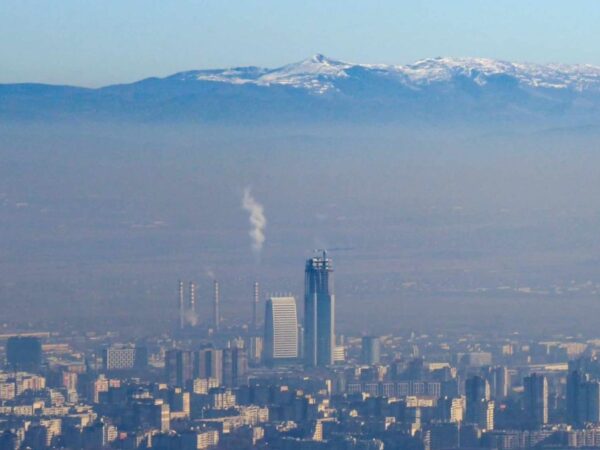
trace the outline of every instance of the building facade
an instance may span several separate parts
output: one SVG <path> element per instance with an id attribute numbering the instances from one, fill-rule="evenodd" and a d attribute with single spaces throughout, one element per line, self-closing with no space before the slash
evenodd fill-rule
<path id="1" fill-rule="evenodd" d="M 361 344 L 361 359 L 363 364 L 374 365 L 380 363 L 380 338 L 376 336 L 363 336 Z"/>
<path id="2" fill-rule="evenodd" d="M 485 378 L 478 376 L 472 376 L 466 380 L 465 384 L 466 404 L 466 422 L 470 424 L 476 425 L 482 430 L 493 430 L 494 426 L 494 402 L 490 400 L 490 387 L 488 382 Z"/>
<path id="3" fill-rule="evenodd" d="M 307 260 L 305 270 L 304 339 L 304 358 L 306 366 L 325 366 L 333 364 L 334 360 L 335 336 L 335 301 L 333 281 L 333 269 L 332 262 L 324 250 L 321 256 L 314 257 Z"/>
<path id="4" fill-rule="evenodd" d="M 119 370 L 142 369 L 146 367 L 147 363 L 147 351 L 145 347 L 125 346 L 114 345 L 104 349 L 103 354 L 103 364 L 104 370 Z"/>
<path id="5" fill-rule="evenodd" d="M 270 297 L 266 303 L 265 312 L 264 345 L 264 362 L 268 365 L 272 365 L 296 361 L 298 357 L 298 326 L 296 302 L 294 297 L 289 296 L 287 297 Z"/>
<path id="6" fill-rule="evenodd" d="M 525 410 L 530 421 L 529 425 L 533 428 L 540 427 L 548 422 L 548 383 L 547 378 L 543 375 L 533 374 L 524 378 L 524 396 Z"/>

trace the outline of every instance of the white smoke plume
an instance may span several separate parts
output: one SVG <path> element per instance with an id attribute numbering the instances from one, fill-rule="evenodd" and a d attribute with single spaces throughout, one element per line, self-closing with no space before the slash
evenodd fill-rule
<path id="1" fill-rule="evenodd" d="M 186 323 L 190 326 L 196 326 L 198 322 L 198 317 L 197 313 L 193 312 L 193 311 L 188 309 L 185 313 L 185 314 L 184 318 Z"/>
<path id="2" fill-rule="evenodd" d="M 248 186 L 244 191 L 242 202 L 243 209 L 250 213 L 249 221 L 251 225 L 251 228 L 249 234 L 252 240 L 252 249 L 258 256 L 262 249 L 265 239 L 265 229 L 267 222 L 264 212 L 264 207 L 254 199 Z"/>

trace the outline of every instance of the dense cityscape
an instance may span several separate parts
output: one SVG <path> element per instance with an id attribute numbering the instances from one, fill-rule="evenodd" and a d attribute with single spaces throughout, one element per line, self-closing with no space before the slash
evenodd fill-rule
<path id="1" fill-rule="evenodd" d="M 336 334 L 333 260 L 322 249 L 306 261 L 303 305 L 292 295 L 262 297 L 258 281 L 251 288 L 252 315 L 243 326 L 222 327 L 219 281 L 213 280 L 213 298 L 200 307 L 193 282 L 179 281 L 173 303 L 179 315 L 171 333 L 130 342 L 120 340 L 119 332 L 64 334 L 53 331 L 2 334 L 5 366 L 0 375 L 0 449 L 86 448 L 153 449 L 306 449 L 375 450 L 392 449 L 435 450 L 457 448 L 517 449 L 600 446 L 600 363 L 596 356 L 600 340 L 585 340 L 580 337 L 556 336 L 541 342 L 519 335 L 454 335 L 450 333 L 358 336 Z"/>
<path id="2" fill-rule="evenodd" d="M 162 0 L 0 0 L 0 450 L 600 450 L 600 0 L 528 0 L 374 0 Z"/>

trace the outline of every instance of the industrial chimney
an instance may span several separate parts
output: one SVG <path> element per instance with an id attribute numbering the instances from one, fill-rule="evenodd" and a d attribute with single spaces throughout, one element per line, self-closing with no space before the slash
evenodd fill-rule
<path id="1" fill-rule="evenodd" d="M 258 329 L 258 325 L 257 310 L 259 302 L 259 283 L 255 281 L 254 286 L 254 296 L 253 301 L 252 320 L 252 324 L 253 330 L 257 330 Z"/>
<path id="2" fill-rule="evenodd" d="M 185 323 L 185 319 L 184 296 L 184 284 L 182 280 L 179 280 L 178 285 L 178 294 L 179 324 L 179 328 L 183 330 Z"/>
<path id="3" fill-rule="evenodd" d="M 214 280 L 214 288 L 213 311 L 213 323 L 215 331 L 219 331 L 220 325 L 220 312 L 219 305 L 220 301 L 219 284 L 217 280 Z"/>
<path id="4" fill-rule="evenodd" d="M 196 307 L 195 290 L 195 286 L 194 282 L 190 282 L 189 285 L 189 303 L 190 317 L 191 325 L 194 326 L 196 325 Z"/>

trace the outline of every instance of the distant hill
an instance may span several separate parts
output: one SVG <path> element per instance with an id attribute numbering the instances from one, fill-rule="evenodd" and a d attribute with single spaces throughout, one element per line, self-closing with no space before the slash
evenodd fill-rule
<path id="1" fill-rule="evenodd" d="M 585 65 L 544 65 L 517 63 L 477 58 L 439 58 L 427 59 L 408 65 L 380 65 L 354 64 L 333 60 L 320 54 L 305 60 L 274 69 L 247 67 L 182 72 L 163 78 L 150 78 L 129 84 L 112 85 L 96 89 L 39 84 L 0 84 L 0 121 L 74 120 L 119 121 L 232 123 L 333 121 L 340 122 L 453 122 L 526 121 L 572 125 L 595 124 L 600 117 L 600 67 Z"/>

